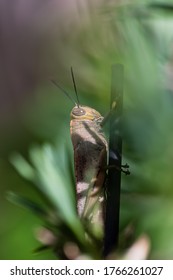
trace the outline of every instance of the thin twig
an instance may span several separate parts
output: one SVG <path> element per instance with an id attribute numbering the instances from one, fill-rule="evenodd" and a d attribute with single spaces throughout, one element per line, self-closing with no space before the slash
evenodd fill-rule
<path id="1" fill-rule="evenodd" d="M 120 64 L 116 64 L 112 66 L 111 104 L 111 108 L 114 101 L 116 103 L 116 107 L 111 115 L 110 122 L 110 128 L 109 151 L 109 166 L 115 165 L 118 167 L 115 169 L 108 169 L 107 194 L 106 216 L 105 227 L 105 231 L 104 254 L 105 256 L 109 254 L 113 249 L 117 248 L 118 244 L 119 232 L 119 223 L 120 201 L 121 172 L 118 170 L 121 170 L 121 166 L 122 156 L 121 158 L 122 150 L 121 123 L 122 108 L 123 100 L 123 66 Z"/>

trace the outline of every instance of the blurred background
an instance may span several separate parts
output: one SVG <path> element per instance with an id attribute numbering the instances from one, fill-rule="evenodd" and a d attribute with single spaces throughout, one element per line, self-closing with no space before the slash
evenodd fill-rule
<path id="1" fill-rule="evenodd" d="M 50 249 L 35 255 L 34 249 L 40 246 L 40 241 L 47 244 L 40 235 L 40 227 L 44 224 L 42 220 L 49 213 L 49 230 L 54 217 L 50 219 L 53 208 L 56 213 L 56 223 L 60 221 L 57 235 L 65 234 L 66 238 L 63 244 L 76 240 L 74 252 L 79 247 L 84 248 L 86 244 L 82 243 L 82 228 L 75 214 L 73 156 L 69 130 L 70 112 L 74 105 L 49 80 L 53 78 L 60 84 L 75 98 L 69 67 L 73 67 L 81 104 L 96 108 L 103 116 L 110 110 L 111 64 L 119 63 L 123 64 L 125 73 L 124 87 L 123 134 L 123 161 L 130 165 L 131 177 L 122 176 L 122 186 L 120 228 L 124 240 L 120 244 L 120 255 L 125 254 L 127 249 L 144 233 L 150 246 L 146 259 L 173 259 L 173 174 L 172 170 L 173 154 L 173 98 L 172 94 L 173 88 L 173 1 L 159 1 L 111 0 L 107 1 L 63 0 L 24 0 L 0 0 L 0 248 L 0 259 L 57 259 L 57 250 Z M 12 200 L 19 204 L 25 204 L 30 211 L 15 205 L 8 200 Z M 67 256 L 71 247 L 65 246 L 64 252 Z M 95 258 L 94 252 L 90 249 L 89 258 Z M 41 208 L 37 208 L 31 201 L 38 203 Z M 128 235 L 126 241 L 124 235 Z M 130 227 L 130 238 L 128 231 Z"/>

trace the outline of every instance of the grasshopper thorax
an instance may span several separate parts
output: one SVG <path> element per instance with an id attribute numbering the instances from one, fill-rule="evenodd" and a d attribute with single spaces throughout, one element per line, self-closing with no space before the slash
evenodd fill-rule
<path id="1" fill-rule="evenodd" d="M 103 118 L 99 112 L 94 109 L 90 107 L 80 105 L 79 107 L 77 106 L 74 107 L 71 112 L 71 120 L 77 119 L 75 120 L 89 120 L 94 121 L 100 119 L 100 120 L 103 119 Z"/>

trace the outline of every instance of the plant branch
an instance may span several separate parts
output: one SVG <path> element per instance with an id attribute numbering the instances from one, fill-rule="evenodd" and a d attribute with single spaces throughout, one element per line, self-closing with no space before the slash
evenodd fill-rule
<path id="1" fill-rule="evenodd" d="M 116 103 L 116 107 L 111 115 L 110 120 L 110 128 L 109 151 L 109 165 L 112 166 L 114 165 L 118 167 L 114 169 L 110 168 L 108 171 L 107 192 L 106 214 L 105 229 L 104 254 L 104 256 L 108 255 L 113 249 L 117 248 L 118 244 L 119 232 L 119 223 L 120 201 L 121 171 L 122 151 L 121 123 L 122 108 L 123 102 L 123 66 L 120 64 L 116 64 L 112 66 L 111 104 L 111 108 L 114 101 Z"/>

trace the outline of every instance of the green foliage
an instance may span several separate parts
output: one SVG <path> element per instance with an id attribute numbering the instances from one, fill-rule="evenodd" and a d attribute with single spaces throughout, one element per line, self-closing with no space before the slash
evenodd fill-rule
<path id="1" fill-rule="evenodd" d="M 43 234 L 47 232 L 46 229 L 55 236 L 55 243 L 42 246 L 33 251 L 40 252 L 45 249 L 49 248 L 53 248 L 57 256 L 62 258 L 66 258 L 63 251 L 66 243 L 73 242 L 80 248 L 80 254 L 86 253 L 96 258 L 101 258 L 101 251 L 96 249 L 96 244 L 101 244 L 99 238 L 88 228 L 87 223 L 82 225 L 77 215 L 74 188 L 70 179 L 69 169 L 67 167 L 67 158 L 61 159 L 62 152 L 54 146 L 49 144 L 45 144 L 41 147 L 37 146 L 33 146 L 29 152 L 30 158 L 29 157 L 30 163 L 26 160 L 20 154 L 14 153 L 11 157 L 10 161 L 18 172 L 22 176 L 27 180 L 31 181 L 38 190 L 42 194 L 47 198 L 49 203 L 45 204 L 46 208 L 44 209 L 34 201 L 19 195 L 9 192 L 8 199 L 14 203 L 26 208 L 41 218 L 44 227 Z M 88 235 L 88 242 L 85 237 L 85 231 Z M 95 245 L 90 241 L 94 239 Z M 44 241 L 49 243 L 49 237 L 48 240 Z"/>

